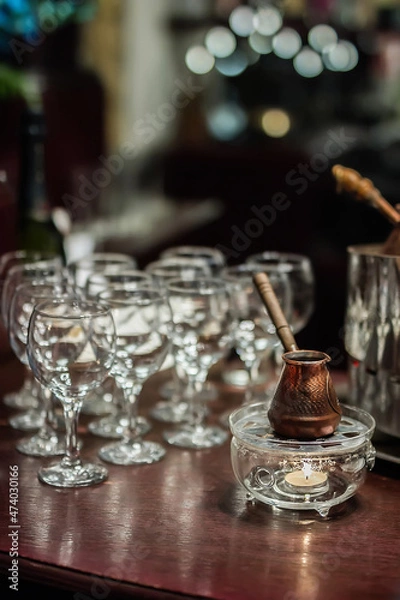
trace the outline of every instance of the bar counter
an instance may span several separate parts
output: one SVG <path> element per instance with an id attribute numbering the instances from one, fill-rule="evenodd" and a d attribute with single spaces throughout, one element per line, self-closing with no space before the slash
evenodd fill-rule
<path id="1" fill-rule="evenodd" d="M 0 562 L 3 598 L 19 597 L 9 587 L 11 560 L 9 553 L 11 546 L 8 483 L 10 465 L 18 465 L 18 566 L 19 592 L 24 599 L 37 585 L 50 587 L 53 597 L 79 600 L 124 598 L 159 599 L 211 598 L 217 600 L 345 600 L 364 599 L 395 600 L 400 598 L 400 466 L 379 459 L 356 496 L 322 519 L 317 513 L 284 511 L 249 502 L 235 481 L 230 463 L 229 439 L 222 447 L 193 452 L 168 446 L 164 460 L 152 465 L 129 467 L 108 465 L 109 479 L 101 485 L 78 489 L 59 489 L 41 484 L 37 477 L 38 466 L 51 460 L 23 456 L 15 450 L 15 442 L 26 434 L 12 429 L 7 422 L 13 412 L 1 405 L 1 523 Z M 13 358 L 2 356 L 0 367 L 0 395 L 21 386 L 22 370 Z M 79 424 L 83 458 L 96 459 L 97 449 L 106 442 L 86 432 L 89 417 L 82 416 Z M 154 376 L 147 382 L 140 400 L 140 413 L 145 414 L 158 398 L 158 387 L 169 374 L 164 372 Z M 219 398 L 210 404 L 213 419 L 229 407 L 233 408 L 240 404 L 243 395 L 221 387 Z M 164 426 L 153 422 L 154 428 L 146 438 L 161 441 Z"/>

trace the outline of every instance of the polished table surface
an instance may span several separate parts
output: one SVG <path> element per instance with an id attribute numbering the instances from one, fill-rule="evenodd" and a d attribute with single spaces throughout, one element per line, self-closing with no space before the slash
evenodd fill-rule
<path id="1" fill-rule="evenodd" d="M 168 447 L 165 458 L 157 464 L 135 467 L 109 466 L 109 480 L 100 485 L 78 489 L 58 489 L 41 484 L 37 478 L 37 469 L 45 460 L 23 456 L 15 450 L 15 442 L 24 435 L 8 426 L 9 410 L 2 405 L 0 451 L 1 518 L 0 563 L 4 586 L 11 565 L 9 528 L 8 480 L 9 464 L 19 466 L 19 576 L 22 586 L 37 581 L 69 592 L 69 597 L 78 599 L 133 598 L 177 598 L 200 597 L 229 600 L 295 600 L 400 599 L 400 466 L 379 461 L 356 496 L 325 520 L 317 514 L 275 510 L 263 505 L 249 503 L 235 481 L 230 464 L 229 440 L 221 447 L 197 452 Z M 0 394 L 18 388 L 23 373 L 13 359 L 3 357 L 0 366 Z M 144 415 L 158 398 L 157 389 L 168 373 L 159 373 L 147 383 L 141 397 L 141 411 Z M 80 428 L 83 457 L 93 459 L 103 441 L 86 432 L 87 417 L 82 416 Z M 215 419 L 220 412 L 240 403 L 242 396 L 221 388 L 220 398 L 209 404 Z M 146 438 L 160 441 L 163 427 L 154 423 L 154 429 Z"/>

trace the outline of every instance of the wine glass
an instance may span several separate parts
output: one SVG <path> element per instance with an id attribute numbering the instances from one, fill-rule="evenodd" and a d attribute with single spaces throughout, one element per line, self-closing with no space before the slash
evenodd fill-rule
<path id="1" fill-rule="evenodd" d="M 172 337 L 175 360 L 185 371 L 189 385 L 194 391 L 190 394 L 191 404 L 186 423 L 175 430 L 164 432 L 164 437 L 168 443 L 182 447 L 201 449 L 223 444 L 227 437 L 227 433 L 219 427 L 206 425 L 205 420 L 205 409 L 204 402 L 196 392 L 200 392 L 207 377 L 210 367 L 223 357 L 229 349 L 232 342 L 232 335 L 235 325 L 228 289 L 224 282 L 213 278 L 199 278 L 193 281 L 173 280 L 168 283 L 168 298 L 172 314 L 174 328 Z"/>
<path id="2" fill-rule="evenodd" d="M 296 334 L 305 328 L 313 312 L 314 308 L 315 279 L 311 261 L 307 256 L 301 254 L 266 251 L 261 253 L 249 256 L 246 262 L 260 267 L 269 274 L 276 272 L 286 273 L 289 281 L 291 293 L 291 301 L 286 310 L 287 319 L 291 327 L 294 334 Z M 276 348 L 273 354 L 275 366 L 275 375 L 277 378 L 282 366 L 281 353 Z"/>
<path id="3" fill-rule="evenodd" d="M 61 283 L 52 284 L 41 281 L 24 282 L 18 286 L 12 301 L 9 313 L 9 335 L 11 347 L 21 363 L 29 367 L 26 351 L 29 321 L 35 305 L 39 302 L 57 297 L 69 297 L 70 290 Z M 24 439 L 17 444 L 17 448 L 21 453 L 33 456 L 53 456 L 65 453 L 65 446 L 64 435 L 61 439 L 56 427 L 56 422 L 53 405 L 53 398 L 51 393 L 45 386 L 40 386 L 39 397 L 41 404 L 40 409 L 44 416 L 42 425 L 37 433 L 32 437 Z"/>
<path id="4" fill-rule="evenodd" d="M 75 487 L 91 485 L 104 481 L 108 475 L 107 469 L 99 464 L 83 462 L 80 456 L 77 434 L 78 418 L 83 399 L 87 392 L 102 384 L 112 368 L 115 356 L 115 328 L 110 309 L 95 302 L 81 300 L 74 302 L 64 299 L 55 299 L 51 301 L 45 301 L 35 306 L 30 321 L 28 332 L 27 356 L 35 378 L 52 392 L 61 402 L 64 414 L 66 431 L 66 452 L 60 462 L 41 467 L 37 475 L 43 483 L 60 487 Z"/>
<path id="5" fill-rule="evenodd" d="M 262 360 L 270 357 L 274 348 L 278 343 L 275 328 L 253 282 L 253 276 L 260 271 L 260 266 L 248 263 L 226 268 L 223 272 L 222 276 L 229 288 L 238 321 L 238 325 L 234 333 L 234 343 L 236 350 L 246 369 L 248 381 L 245 391 L 244 403 L 253 401 L 254 389 L 259 380 L 259 369 Z M 285 313 L 290 299 L 290 288 L 287 276 L 284 272 L 273 272 L 268 274 L 272 285 L 279 301 Z M 221 420 L 225 423 L 229 415 L 223 415 Z"/>
<path id="6" fill-rule="evenodd" d="M 160 369 L 170 349 L 171 315 L 164 298 L 158 290 L 150 288 L 140 288 L 128 291 L 123 288 L 114 287 L 99 294 L 99 299 L 110 307 L 113 315 L 116 329 L 116 358 L 111 372 L 124 392 L 126 403 L 128 422 L 122 440 L 103 447 L 99 452 L 100 459 L 115 464 L 130 465 L 156 462 L 164 456 L 165 450 L 160 444 L 143 440 L 140 430 L 137 426 L 137 409 L 138 399 L 145 381 Z"/>
<path id="7" fill-rule="evenodd" d="M 35 252 L 23 250 L 17 250 L 3 254 L 0 259 L 0 318 L 1 324 L 6 330 L 6 325 L 1 312 L 1 296 L 5 280 L 10 269 L 16 265 L 29 264 L 45 261 L 49 261 L 53 264 L 57 264 L 61 269 L 62 265 L 62 258 L 51 253 L 43 252 Z M 4 404 L 10 408 L 17 409 L 29 409 L 37 406 L 36 388 L 32 374 L 30 369 L 25 369 L 24 381 L 21 388 L 15 392 L 11 392 L 3 397 Z"/>
<path id="8" fill-rule="evenodd" d="M 100 252 L 91 254 L 76 261 L 69 263 L 67 267 L 73 278 L 77 287 L 84 290 L 88 279 L 93 273 L 117 272 L 126 269 L 132 269 L 136 268 L 137 264 L 135 259 L 127 254 L 104 252 Z"/>
<path id="9" fill-rule="evenodd" d="M 122 437 L 127 425 L 127 420 L 124 395 L 120 387 L 116 386 L 114 378 L 109 376 L 104 385 L 111 391 L 107 394 L 102 387 L 93 391 L 83 403 L 82 413 L 90 415 L 98 415 L 106 413 L 104 418 L 91 422 L 88 427 L 92 434 L 102 437 L 118 439 Z M 114 287 L 122 287 L 127 290 L 151 286 L 151 277 L 142 271 L 131 269 L 126 271 L 95 273 L 89 276 L 86 285 L 86 292 L 88 296 L 98 298 L 101 292 Z M 139 416 L 137 425 L 141 430 L 142 435 L 148 432 L 151 427 L 147 419 Z"/>
<path id="10" fill-rule="evenodd" d="M 171 352 L 172 370 L 172 379 L 163 384 L 160 389 L 160 395 L 170 400 L 168 401 L 159 401 L 154 407 L 151 413 L 152 417 L 162 422 L 176 423 L 184 421 L 188 406 L 187 393 L 189 392 L 185 373 L 181 367 L 176 362 Z M 190 258 L 172 257 L 159 260 L 151 263 L 146 266 L 145 271 L 151 276 L 154 284 L 167 295 L 167 283 L 174 279 L 193 280 L 199 277 L 204 277 L 211 276 L 211 271 L 207 264 L 203 261 L 196 258 Z M 203 400 L 214 398 L 209 395 L 209 391 L 202 389 Z"/>

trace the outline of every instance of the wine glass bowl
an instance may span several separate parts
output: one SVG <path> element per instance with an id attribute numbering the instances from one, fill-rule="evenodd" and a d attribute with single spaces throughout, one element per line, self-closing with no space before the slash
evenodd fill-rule
<path id="1" fill-rule="evenodd" d="M 275 273 L 285 273 L 288 279 L 290 288 L 290 299 L 288 304 L 283 309 L 293 333 L 297 334 L 305 328 L 314 310 L 315 279 L 312 265 L 310 260 L 307 256 L 300 254 L 266 251 L 261 253 L 248 256 L 247 263 L 253 265 L 266 272 L 270 276 Z M 275 374 L 275 380 L 279 375 L 282 365 L 281 353 L 275 348 L 273 359 Z"/>
<path id="2" fill-rule="evenodd" d="M 289 280 L 291 297 L 291 306 L 287 308 L 287 317 L 294 334 L 302 330 L 307 324 L 314 310 L 314 290 L 315 280 L 312 265 L 310 260 L 307 256 L 299 254 L 274 252 L 268 251 L 249 256 L 246 262 L 260 267 L 260 270 L 265 270 L 269 276 L 272 273 L 281 272 L 286 274 Z"/>
<path id="3" fill-rule="evenodd" d="M 77 436 L 78 418 L 83 399 L 88 392 L 101 384 L 109 374 L 115 358 L 115 327 L 111 313 L 107 307 L 90 301 L 74 301 L 63 299 L 55 299 L 51 301 L 45 301 L 35 306 L 29 323 L 27 353 L 29 363 L 37 380 L 51 391 L 60 401 L 63 407 L 66 431 L 66 453 L 61 461 L 52 465 L 42 467 L 38 472 L 39 480 L 50 485 L 61 487 L 80 487 L 102 482 L 107 478 L 108 472 L 102 465 L 83 462 L 80 457 Z"/>
<path id="4" fill-rule="evenodd" d="M 88 278 L 94 273 L 115 273 L 127 269 L 135 269 L 137 266 L 136 260 L 132 257 L 126 254 L 121 253 L 101 252 L 97 252 L 84 257 L 68 264 L 67 268 L 71 274 L 77 287 L 84 290 L 86 286 Z"/>
<path id="5" fill-rule="evenodd" d="M 137 287 L 142 287 L 148 284 L 151 285 L 151 276 L 143 271 L 135 269 L 126 269 L 115 272 L 114 270 L 108 270 L 107 267 L 104 271 L 91 273 L 86 281 L 85 292 L 87 297 L 95 299 L 103 291 L 116 286 L 122 286 L 128 289 L 134 289 Z"/>
<path id="6" fill-rule="evenodd" d="M 1 256 L 0 261 L 0 318 L 4 327 L 6 327 L 4 319 L 2 315 L 1 300 L 4 285 L 7 275 L 11 268 L 18 265 L 29 264 L 45 261 L 50 261 L 55 264 L 59 264 L 60 269 L 63 263 L 61 257 L 49 252 L 40 252 L 17 249 L 19 250 L 7 252 Z M 23 384 L 20 390 L 7 394 L 3 398 L 4 404 L 10 408 L 17 409 L 29 409 L 37 407 L 36 390 L 33 382 L 33 378 L 30 370 L 26 370 Z"/>
<path id="7" fill-rule="evenodd" d="M 60 282 L 64 281 L 64 273 L 60 257 L 52 255 L 52 257 L 48 259 L 30 263 L 26 263 L 22 262 L 11 267 L 7 274 L 2 291 L 1 303 L 2 307 L 1 311 L 5 327 L 9 334 L 9 313 L 12 301 L 15 295 L 17 287 L 22 283 L 34 281 Z M 24 405 L 15 406 L 18 408 L 28 409 L 22 413 L 11 417 L 9 422 L 13 428 L 24 431 L 32 431 L 41 427 L 43 422 L 43 417 L 42 413 L 38 408 L 38 385 L 33 379 L 30 386 L 28 382 L 28 389 L 35 402 L 25 401 Z"/>
<path id="8" fill-rule="evenodd" d="M 35 305 L 39 302 L 57 297 L 70 298 L 69 294 L 70 290 L 60 283 L 51 284 L 39 281 L 21 283 L 17 288 L 11 304 L 9 315 L 9 332 L 10 344 L 15 354 L 22 364 L 28 367 L 27 344 L 29 322 Z M 17 448 L 21 453 L 33 456 L 52 456 L 64 454 L 65 448 L 64 441 L 57 432 L 58 420 L 54 411 L 52 394 L 45 388 L 39 384 L 38 390 L 39 408 L 43 421 L 39 430 L 34 436 L 17 442 Z"/>
<path id="9" fill-rule="evenodd" d="M 2 290 L 1 301 L 1 313 L 4 324 L 7 330 L 9 325 L 8 319 L 8 315 L 12 299 L 16 289 L 19 284 L 25 281 L 41 280 L 54 281 L 62 281 L 64 274 L 61 260 L 58 256 L 48 260 L 42 260 L 34 263 L 18 264 L 10 268 L 5 279 Z"/>
<path id="10" fill-rule="evenodd" d="M 245 394 L 245 402 L 251 402 L 253 395 L 254 387 L 258 383 L 261 360 L 269 358 L 278 342 L 273 324 L 253 282 L 253 277 L 259 270 L 259 266 L 252 263 L 246 263 L 224 269 L 222 275 L 230 290 L 236 316 L 239 324 L 235 330 L 234 339 L 235 348 L 246 369 L 248 376 L 248 382 Z M 276 294 L 282 306 L 287 306 L 290 298 L 290 291 L 288 279 L 284 272 L 275 272 L 270 274 L 270 280 Z"/>

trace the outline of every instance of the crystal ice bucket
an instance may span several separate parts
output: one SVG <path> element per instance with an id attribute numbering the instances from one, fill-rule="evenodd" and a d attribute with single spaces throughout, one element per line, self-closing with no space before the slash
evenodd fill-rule
<path id="1" fill-rule="evenodd" d="M 375 419 L 377 430 L 400 438 L 400 257 L 383 255 L 380 245 L 361 245 L 348 247 L 348 279 L 345 324 L 345 345 L 349 358 L 349 373 L 350 383 L 349 402 L 369 412 Z"/>

